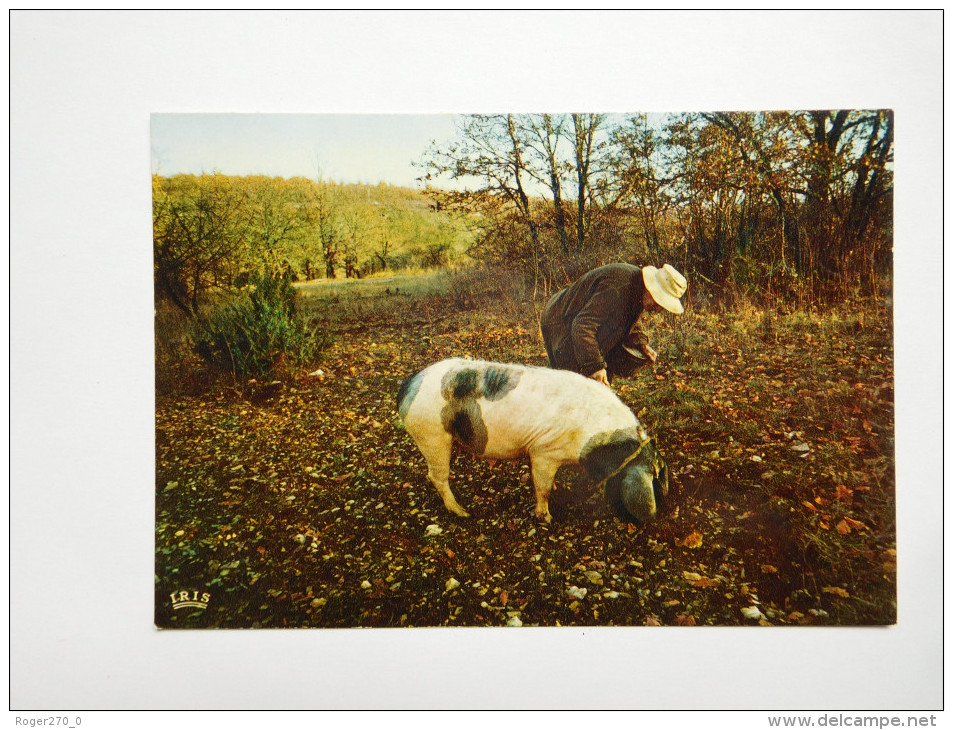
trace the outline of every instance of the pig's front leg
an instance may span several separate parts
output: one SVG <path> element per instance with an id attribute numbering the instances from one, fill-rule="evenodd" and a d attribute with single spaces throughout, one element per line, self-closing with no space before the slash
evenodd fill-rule
<path id="1" fill-rule="evenodd" d="M 427 462 L 429 479 L 440 495 L 447 509 L 451 512 L 461 517 L 470 517 L 469 513 L 457 502 L 449 486 L 450 465 L 452 444 L 452 438 L 444 432 L 440 432 L 421 439 L 418 445 Z"/>

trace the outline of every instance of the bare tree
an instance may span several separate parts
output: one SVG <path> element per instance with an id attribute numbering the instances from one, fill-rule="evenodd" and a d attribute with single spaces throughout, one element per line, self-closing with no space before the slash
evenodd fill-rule
<path id="1" fill-rule="evenodd" d="M 553 218 L 562 252 L 568 254 L 570 249 L 562 191 L 563 177 L 571 168 L 561 157 L 561 143 L 565 138 L 566 119 L 558 115 L 548 114 L 528 115 L 525 127 L 529 149 L 535 152 L 541 167 L 537 172 L 530 167 L 529 173 L 549 189 L 552 196 Z"/>
<path id="2" fill-rule="evenodd" d="M 588 211 L 592 205 L 592 179 L 597 172 L 601 172 L 594 164 L 604 150 L 604 144 L 597 142 L 597 132 L 606 120 L 606 114 L 572 114 L 574 145 L 577 219 L 577 252 L 582 252 L 585 243 L 589 221 Z"/>
<path id="3" fill-rule="evenodd" d="M 428 170 L 422 178 L 428 182 L 442 175 L 463 182 L 472 181 L 477 188 L 461 196 L 446 196 L 443 205 L 466 207 L 484 198 L 495 199 L 516 214 L 525 227 L 534 248 L 538 248 L 539 228 L 533 218 L 526 183 L 529 178 L 526 159 L 527 149 L 514 114 L 502 115 L 469 115 L 462 121 L 457 139 L 441 147 L 433 145 L 425 155 L 424 164 Z"/>
<path id="4" fill-rule="evenodd" d="M 656 130 L 650 125 L 646 114 L 632 116 L 625 124 L 618 126 L 613 132 L 612 141 L 613 155 L 611 176 L 616 189 L 615 202 L 627 206 L 636 218 L 645 244 L 646 251 L 657 258 L 661 257 L 663 238 L 662 228 L 666 213 L 672 205 L 670 190 L 673 178 L 665 176 L 660 155 L 660 142 Z"/>

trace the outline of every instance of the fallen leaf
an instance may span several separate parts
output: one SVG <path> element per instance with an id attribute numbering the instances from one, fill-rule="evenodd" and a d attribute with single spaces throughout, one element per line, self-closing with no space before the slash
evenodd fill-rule
<path id="1" fill-rule="evenodd" d="M 845 589 L 838 587 L 822 587 L 822 592 L 831 594 L 836 595 L 843 598 L 849 598 L 850 594 Z"/>
<path id="2" fill-rule="evenodd" d="M 853 490 L 850 489 L 842 485 L 837 485 L 835 489 L 835 499 L 839 501 L 851 501 L 853 497 Z"/>
<path id="3" fill-rule="evenodd" d="M 648 616 L 644 621 L 644 625 L 649 626 L 662 626 L 662 624 L 656 617 L 652 616 Z"/>
<path id="4" fill-rule="evenodd" d="M 696 626 L 696 621 L 694 617 L 688 614 L 680 614 L 674 620 L 677 625 L 686 626 Z"/>
<path id="5" fill-rule="evenodd" d="M 778 569 L 774 566 L 769 564 L 763 564 L 760 566 L 762 572 L 775 574 L 778 573 Z"/>
<path id="6" fill-rule="evenodd" d="M 837 523 L 836 528 L 837 532 L 843 535 L 850 533 L 851 529 L 845 519 L 843 519 Z"/>
<path id="7" fill-rule="evenodd" d="M 700 547 L 703 542 L 703 538 L 702 534 L 696 531 L 691 533 L 680 542 L 676 540 L 676 545 L 692 549 Z"/>
<path id="8" fill-rule="evenodd" d="M 849 526 L 855 529 L 868 529 L 866 525 L 859 521 L 853 519 L 849 517 L 845 517 L 844 520 Z"/>

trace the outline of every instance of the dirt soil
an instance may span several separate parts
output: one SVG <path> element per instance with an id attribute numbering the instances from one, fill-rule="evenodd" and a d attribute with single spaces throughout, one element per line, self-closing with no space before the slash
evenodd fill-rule
<path id="1" fill-rule="evenodd" d="M 397 419 L 395 396 L 404 377 L 443 357 L 458 356 L 545 365 L 544 351 L 531 312 L 459 310 L 452 297 L 383 294 L 359 306 L 313 300 L 316 325 L 331 329 L 337 340 L 320 361 L 267 383 L 233 384 L 226 378 L 208 378 L 194 362 L 156 398 L 156 624 L 162 627 L 319 627 L 635 625 L 829 625 L 894 623 L 896 615 L 896 550 L 894 512 L 892 341 L 889 310 L 817 316 L 750 312 L 688 313 L 675 322 L 659 317 L 654 336 L 660 363 L 632 380 L 616 380 L 615 389 L 655 436 L 672 474 L 672 498 L 662 519 L 640 528 L 619 519 L 599 493 L 568 469 L 558 475 L 550 525 L 536 521 L 528 461 L 491 464 L 459 452 L 452 458 L 451 485 L 470 519 L 450 515 L 428 480 L 423 459 Z M 172 608 L 183 592 L 206 607 Z"/>

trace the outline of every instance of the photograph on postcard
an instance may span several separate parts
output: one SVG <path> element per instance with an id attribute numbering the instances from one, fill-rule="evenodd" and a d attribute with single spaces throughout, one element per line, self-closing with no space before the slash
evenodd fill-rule
<path id="1" fill-rule="evenodd" d="M 236 628 L 663 626 L 845 626 L 894 624 L 897 611 L 895 497 L 893 304 L 893 112 L 885 109 L 638 113 L 520 113 L 440 115 L 154 114 L 151 121 L 155 342 L 155 625 L 163 629 Z"/>

